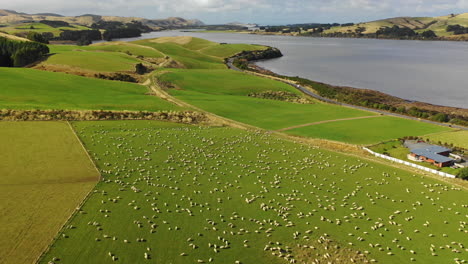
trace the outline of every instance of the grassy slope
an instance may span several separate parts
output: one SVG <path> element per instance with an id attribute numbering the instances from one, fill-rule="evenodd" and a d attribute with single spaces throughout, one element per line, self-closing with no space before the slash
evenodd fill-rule
<path id="1" fill-rule="evenodd" d="M 163 58 L 162 54 L 156 50 L 143 46 L 110 42 L 107 43 L 89 46 L 57 45 L 49 45 L 51 55 L 46 61 L 40 64 L 48 65 L 69 66 L 92 71 L 103 72 L 128 71 L 133 71 L 136 64 L 141 62 L 140 60 L 130 55 L 147 57 L 152 58 Z"/>
<path id="2" fill-rule="evenodd" d="M 258 92 L 268 90 L 282 90 L 300 94 L 297 90 L 283 83 L 263 78 L 227 70 L 212 71 L 200 70 L 179 70 L 164 74 L 160 79 L 176 84 L 182 90 L 176 89 L 169 90 L 170 94 L 191 104 L 218 115 L 249 124 L 267 129 L 278 129 L 295 125 L 332 119 L 372 115 L 371 113 L 338 106 L 319 103 L 305 105 L 271 100 L 253 98 L 246 96 L 252 92 Z"/>
<path id="3" fill-rule="evenodd" d="M 159 43 L 151 42 L 151 40 L 139 40 L 132 43 L 147 46 L 154 48 L 163 53 L 169 56 L 175 60 L 183 64 L 186 68 L 193 69 L 225 69 L 226 67 L 224 64 L 222 59 L 205 55 L 195 51 L 185 48 L 180 45 L 173 43 Z"/>
<path id="4" fill-rule="evenodd" d="M 440 247 L 455 242 L 451 247 L 463 252 L 458 243 L 464 243 L 465 233 L 458 230 L 460 221 L 465 221 L 466 208 L 461 204 L 467 193 L 444 183 L 379 164 L 362 161 L 356 158 L 303 146 L 266 135 L 225 128 L 201 128 L 154 122 L 81 122 L 73 124 L 102 169 L 109 172 L 103 175 L 108 182 L 101 182 L 83 208 L 86 213 L 77 215 L 71 223 L 77 228 L 64 230 L 68 238 L 60 237 L 42 261 L 46 263 L 55 255 L 65 263 L 113 263 L 109 252 L 117 257 L 119 263 L 195 263 L 213 258 L 215 263 L 234 263 L 237 259 L 243 263 L 286 263 L 263 249 L 270 241 L 278 243 L 278 247 L 292 246 L 294 256 L 297 251 L 296 244 L 314 245 L 317 249 L 308 252 L 322 255 L 327 251 L 315 241 L 321 236 L 328 236 L 343 247 L 353 242 L 352 249 L 371 252 L 369 258 L 376 259 L 381 263 L 411 263 L 410 258 L 415 258 L 417 263 L 446 263 L 462 255 Z M 225 243 L 218 238 L 227 239 L 229 248 L 219 249 Z M 217 245 L 219 253 L 215 253 L 209 243 Z M 438 256 L 431 256 L 431 243 Z M 151 260 L 144 260 L 144 252 L 150 254 Z M 292 238 L 295 232 L 299 233 L 297 241 Z M 379 223 L 383 225 L 376 230 L 371 229 Z M 142 192 L 131 191 L 132 185 Z M 143 238 L 146 242 L 136 242 L 137 238 Z M 101 229 L 89 224 L 95 222 Z M 264 231 L 272 229 L 270 236 Z M 288 221 L 294 225 L 287 227 Z"/>
<path id="5" fill-rule="evenodd" d="M 55 28 L 48 25 L 36 22 L 32 23 L 22 23 L 0 28 L 1 30 L 11 34 L 22 33 L 26 32 L 26 33 L 31 31 L 39 33 L 50 32 L 54 34 L 54 36 L 59 36 L 62 31 L 67 30 L 89 30 L 90 28 L 83 26 L 78 25 L 74 25 L 71 27 L 61 27 Z M 33 26 L 34 28 L 32 29 L 29 27 Z"/>
<path id="6" fill-rule="evenodd" d="M 98 174 L 79 143 L 67 123 L 49 122 L 0 122 L 0 144 L 2 148 L 0 155 L 1 162 L 0 172 L 0 263 L 13 264 L 32 263 L 48 245 L 77 206 L 98 180 Z"/>
<path id="7" fill-rule="evenodd" d="M 454 146 L 458 146 L 463 148 L 468 149 L 468 131 L 464 130 L 465 131 L 459 131 L 447 132 L 430 135 L 424 138 L 428 138 L 429 140 L 437 142 L 440 141 L 443 143 L 454 144 Z"/>
<path id="8" fill-rule="evenodd" d="M 365 33 L 374 33 L 381 27 L 391 27 L 395 25 L 402 27 L 408 27 L 417 31 L 422 32 L 426 30 L 433 30 L 439 36 L 446 36 L 454 34 L 445 31 L 448 25 L 454 25 L 459 24 L 463 26 L 468 26 L 468 13 L 464 13 L 453 17 L 449 16 L 433 17 L 400 17 L 368 22 L 358 24 L 353 26 L 347 27 L 334 27 L 329 30 L 325 31 L 326 33 L 333 32 L 345 32 L 349 30 L 354 32 L 357 27 L 365 27 L 366 29 Z M 436 22 L 432 24 L 433 20 Z"/>
<path id="9" fill-rule="evenodd" d="M 146 110 L 150 111 L 178 109 L 174 105 L 157 97 L 148 95 L 148 88 L 141 85 L 129 83 L 96 79 L 91 79 L 67 74 L 47 72 L 29 69 L 7 68 L 2 68 L 0 71 L 0 77 L 3 85 L 0 91 L 0 108 L 5 109 L 58 109 L 81 110 Z"/>
<path id="10" fill-rule="evenodd" d="M 417 121 L 400 118 L 386 116 L 382 117 L 356 120 L 350 120 L 321 124 L 289 130 L 287 133 L 303 136 L 321 138 L 357 144 L 373 144 L 384 141 L 407 136 L 419 136 L 432 133 L 451 130 L 450 128 L 429 124 Z"/>

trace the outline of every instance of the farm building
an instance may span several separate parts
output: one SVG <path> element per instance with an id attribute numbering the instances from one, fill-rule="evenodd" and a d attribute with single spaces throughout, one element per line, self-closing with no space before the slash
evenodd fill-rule
<path id="1" fill-rule="evenodd" d="M 425 144 L 414 144 L 412 149 L 410 149 L 411 153 L 409 154 L 409 158 L 414 160 L 428 162 L 438 167 L 445 167 L 450 166 L 454 164 L 454 160 L 449 157 L 451 150 L 440 146 Z"/>

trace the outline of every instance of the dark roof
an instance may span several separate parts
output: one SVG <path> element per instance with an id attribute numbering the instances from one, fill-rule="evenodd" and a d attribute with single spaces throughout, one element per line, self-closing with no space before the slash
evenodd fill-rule
<path id="1" fill-rule="evenodd" d="M 422 149 L 415 149 L 411 152 L 417 155 L 426 157 L 440 163 L 444 163 L 446 162 L 453 161 L 454 160 L 450 158 L 439 154 L 438 153 L 449 151 L 451 150 L 442 147 L 436 146 L 431 147 Z"/>

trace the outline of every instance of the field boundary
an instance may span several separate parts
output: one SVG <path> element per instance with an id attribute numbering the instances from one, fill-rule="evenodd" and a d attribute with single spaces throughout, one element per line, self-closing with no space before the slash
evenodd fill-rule
<path id="1" fill-rule="evenodd" d="M 64 231 L 66 227 L 81 209 L 82 207 L 87 201 L 90 198 L 93 191 L 96 187 L 97 184 L 102 180 L 102 176 L 97 167 L 96 164 L 85 147 L 78 135 L 77 135 L 70 122 L 66 121 L 73 134 L 76 138 L 93 165 L 99 176 L 98 180 L 97 180 L 95 185 L 89 191 L 83 199 L 76 207 L 75 209 L 69 217 L 64 223 L 56 235 L 55 235 L 50 243 L 44 250 L 37 258 L 34 262 L 35 263 L 39 263 L 52 246 Z"/>
<path id="2" fill-rule="evenodd" d="M 346 118 L 330 120 L 327 120 L 315 122 L 299 125 L 283 128 L 276 131 L 281 132 L 294 129 L 299 128 L 310 126 L 327 123 L 343 121 L 351 120 L 362 119 L 372 118 L 381 117 L 380 115 L 375 115 L 371 116 L 366 116 L 358 117 Z"/>
<path id="3" fill-rule="evenodd" d="M 385 155 L 378 153 L 375 152 L 365 147 L 363 149 L 368 152 L 377 157 L 386 159 L 395 162 L 409 166 L 428 172 L 444 177 L 451 178 L 456 178 L 456 176 L 454 175 L 439 171 L 422 166 L 409 162 L 398 159 Z"/>

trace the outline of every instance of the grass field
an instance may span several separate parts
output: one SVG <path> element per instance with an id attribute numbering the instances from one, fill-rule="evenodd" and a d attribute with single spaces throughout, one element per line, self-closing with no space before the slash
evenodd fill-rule
<path id="1" fill-rule="evenodd" d="M 148 88 L 144 86 L 136 84 L 114 81 L 87 78 L 68 74 L 48 72 L 30 69 L 12 68 L 2 68 L 0 71 L 0 78 L 2 81 L 2 89 L 0 89 L 0 109 L 56 109 L 79 110 L 145 110 L 149 111 L 164 110 L 176 110 L 178 107 L 155 96 L 148 95 Z"/>
<path id="2" fill-rule="evenodd" d="M 211 71 L 203 70 L 172 70 L 159 77 L 162 81 L 174 83 L 179 89 L 169 89 L 170 94 L 180 99 L 209 112 L 241 122 L 267 129 L 274 130 L 307 123 L 333 119 L 374 115 L 368 112 L 332 105 L 317 102 L 313 104 L 301 104 L 248 97 L 248 93 L 267 91 L 285 91 L 300 94 L 297 90 L 290 86 L 280 82 L 228 70 Z"/>
<path id="3" fill-rule="evenodd" d="M 59 36 L 62 31 L 67 30 L 89 30 L 90 28 L 83 26 L 78 25 L 74 25 L 70 27 L 59 27 L 55 28 L 48 25 L 41 23 L 35 22 L 33 23 L 24 23 L 20 24 L 10 25 L 6 27 L 2 27 L 1 30 L 6 32 L 10 34 L 22 33 L 26 33 L 31 31 L 39 33 L 50 32 L 54 34 L 54 36 Z"/>
<path id="4" fill-rule="evenodd" d="M 243 44 L 221 44 L 197 38 L 187 37 L 162 37 L 157 39 L 141 40 L 132 42 L 132 43 L 153 48 L 169 56 L 189 69 L 226 69 L 223 59 L 231 56 L 245 50 L 260 50 L 266 48 L 262 46 Z"/>
<path id="5" fill-rule="evenodd" d="M 96 161 L 104 177 L 82 209 L 83 214 L 77 214 L 72 221 L 73 229 L 65 229 L 40 263 L 46 263 L 54 258 L 61 259 L 55 263 L 203 263 L 288 263 L 290 259 L 296 259 L 298 263 L 327 262 L 340 256 L 341 260 L 335 263 L 363 262 L 353 251 L 367 252 L 366 258 L 383 263 L 416 263 L 450 263 L 455 258 L 465 259 L 466 230 L 464 226 L 467 210 L 463 202 L 467 192 L 454 186 L 397 169 L 347 156 L 282 140 L 270 135 L 226 128 L 208 128 L 147 121 L 110 122 L 79 122 L 74 124 L 80 136 Z M 331 258 L 323 257 L 328 252 Z"/>
<path id="6" fill-rule="evenodd" d="M 424 137 L 424 138 L 428 139 L 433 142 L 439 142 L 451 144 L 463 148 L 468 149 L 468 131 L 464 130 L 462 131 L 455 131 L 440 133 L 434 134 Z"/>
<path id="7" fill-rule="evenodd" d="M 0 175 L 0 263 L 9 264 L 33 263 L 46 248 L 76 207 L 97 182 L 99 175 L 67 123 L 51 122 L 0 122 L 0 144 L 2 148 L 0 155 L 1 162 Z"/>
<path id="8" fill-rule="evenodd" d="M 452 130 L 449 128 L 430 124 L 417 121 L 394 117 L 386 116 L 366 119 L 340 121 L 309 126 L 295 129 L 287 131 L 287 133 L 295 135 L 310 137 L 320 138 L 338 141 L 356 144 L 375 144 L 380 142 L 407 136 L 420 136 L 432 133 Z"/>
<path id="9" fill-rule="evenodd" d="M 50 65 L 65 66 L 69 66 L 92 71 L 103 72 L 130 71 L 134 71 L 136 63 L 140 63 L 140 60 L 123 53 L 115 52 L 83 51 L 75 50 L 55 54 L 49 57 L 43 64 Z"/>
<path id="10" fill-rule="evenodd" d="M 220 58 L 209 56 L 193 50 L 184 47 L 178 44 L 169 42 L 165 43 L 157 43 L 150 40 L 141 40 L 133 42 L 133 43 L 154 48 L 166 55 L 170 56 L 172 58 L 182 64 L 189 69 L 225 69 L 226 67 L 224 64 L 222 59 Z"/>

